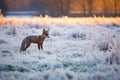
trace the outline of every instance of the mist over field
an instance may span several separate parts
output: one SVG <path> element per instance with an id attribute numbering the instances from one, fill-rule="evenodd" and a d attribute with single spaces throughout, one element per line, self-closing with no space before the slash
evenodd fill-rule
<path id="1" fill-rule="evenodd" d="M 39 17 L 6 17 L 2 17 L 1 15 L 0 20 L 0 80 L 120 80 L 120 26 L 120 18 L 118 17 L 113 18 L 111 17 L 108 18 L 104 17 L 92 17 L 84 18 L 86 17 L 80 18 L 63 17 L 53 18 L 48 16 L 44 17 L 39 16 Z M 22 41 L 26 36 L 33 35 L 38 35 L 42 34 L 43 29 L 50 29 L 50 38 L 46 38 L 43 45 L 43 51 L 41 50 L 39 51 L 36 44 L 31 44 L 31 45 L 26 51 L 22 52 L 20 52 L 20 48 Z"/>

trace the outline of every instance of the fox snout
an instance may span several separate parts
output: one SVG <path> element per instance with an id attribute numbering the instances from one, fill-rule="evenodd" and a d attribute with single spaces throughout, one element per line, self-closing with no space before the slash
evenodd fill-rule
<path id="1" fill-rule="evenodd" d="M 49 35 L 44 35 L 44 38 L 49 38 Z"/>

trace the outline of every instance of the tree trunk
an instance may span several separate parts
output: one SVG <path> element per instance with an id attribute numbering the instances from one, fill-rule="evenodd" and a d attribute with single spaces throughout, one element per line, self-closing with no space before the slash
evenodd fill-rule
<path id="1" fill-rule="evenodd" d="M 117 2 L 118 1 L 114 0 L 114 11 L 116 17 L 117 15 Z"/>
<path id="2" fill-rule="evenodd" d="M 93 9 L 92 8 L 93 0 L 88 0 L 89 12 L 90 17 L 92 15 L 92 11 Z"/>
<path id="3" fill-rule="evenodd" d="M 85 0 L 82 0 L 82 6 L 84 15 L 86 12 Z"/>
<path id="4" fill-rule="evenodd" d="M 66 11 L 65 14 L 66 15 L 68 15 L 70 8 L 70 6 L 71 0 L 67 0 L 67 3 L 65 11 Z"/>
<path id="5" fill-rule="evenodd" d="M 103 9 L 105 16 L 107 12 L 106 0 L 103 0 Z"/>

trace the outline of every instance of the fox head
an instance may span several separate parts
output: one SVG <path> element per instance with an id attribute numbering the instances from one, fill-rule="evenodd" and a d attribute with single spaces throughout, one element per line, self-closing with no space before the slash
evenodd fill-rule
<path id="1" fill-rule="evenodd" d="M 44 37 L 48 37 L 49 39 L 49 29 L 47 30 L 43 29 L 43 35 Z"/>

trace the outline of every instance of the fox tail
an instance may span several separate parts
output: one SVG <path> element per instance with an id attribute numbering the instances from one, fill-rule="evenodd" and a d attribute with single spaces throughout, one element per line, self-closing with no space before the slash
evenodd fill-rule
<path id="1" fill-rule="evenodd" d="M 26 49 L 26 43 L 23 41 L 21 45 L 20 51 L 25 51 Z"/>

